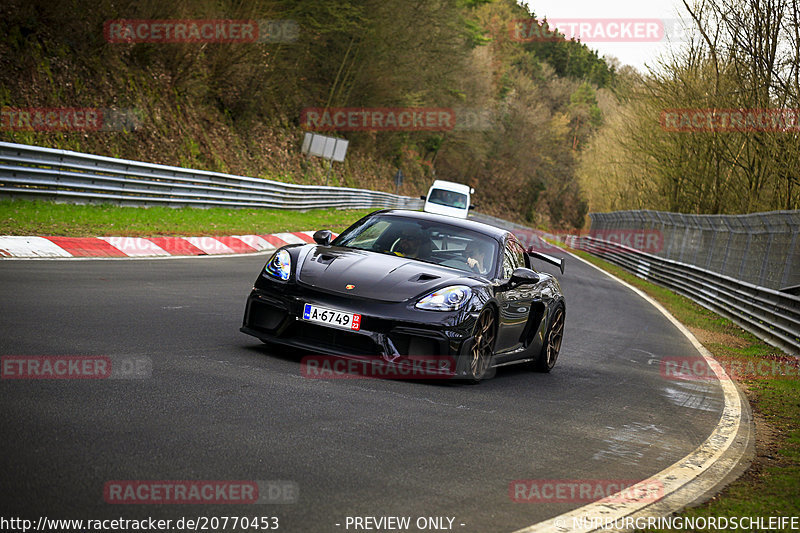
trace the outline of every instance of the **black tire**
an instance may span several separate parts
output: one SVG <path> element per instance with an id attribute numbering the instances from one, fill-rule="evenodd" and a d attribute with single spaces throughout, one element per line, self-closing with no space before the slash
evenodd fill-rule
<path id="1" fill-rule="evenodd" d="M 494 349 L 497 333 L 497 320 L 494 311 L 490 308 L 485 308 L 481 313 L 476 321 L 475 330 L 474 341 L 470 350 L 468 364 L 466 365 L 467 379 L 470 383 L 476 384 L 488 376 L 492 370 L 491 365 L 493 361 Z"/>
<path id="2" fill-rule="evenodd" d="M 565 320 L 565 314 L 563 306 L 559 306 L 554 312 L 553 317 L 540 353 L 533 366 L 534 370 L 538 372 L 549 373 L 555 365 L 562 345 Z"/>

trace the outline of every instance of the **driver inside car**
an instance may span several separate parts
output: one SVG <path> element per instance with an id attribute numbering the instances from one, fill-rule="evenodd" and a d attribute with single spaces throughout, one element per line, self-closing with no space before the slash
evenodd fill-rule
<path id="1" fill-rule="evenodd" d="M 394 244 L 391 251 L 398 256 L 404 257 L 419 258 L 423 247 L 424 238 L 420 230 L 407 230 L 402 233 L 400 237 Z"/>
<path id="2" fill-rule="evenodd" d="M 475 272 L 482 275 L 487 274 L 487 265 L 488 253 L 485 244 L 477 241 L 472 241 L 465 247 L 464 256 L 469 267 Z"/>

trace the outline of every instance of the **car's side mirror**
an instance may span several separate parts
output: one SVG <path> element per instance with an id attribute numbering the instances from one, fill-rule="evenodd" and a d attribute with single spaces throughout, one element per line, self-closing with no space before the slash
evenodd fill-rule
<path id="1" fill-rule="evenodd" d="M 535 284 L 539 282 L 540 278 L 538 274 L 532 270 L 524 267 L 519 267 L 514 270 L 509 281 L 509 286 L 516 286 L 526 284 Z"/>
<path id="2" fill-rule="evenodd" d="M 477 208 L 479 206 L 476 204 L 472 204 L 469 206 L 469 210 L 472 210 Z"/>
<path id="3" fill-rule="evenodd" d="M 318 244 L 323 245 L 329 245 L 333 238 L 333 233 L 329 230 L 320 230 L 315 232 L 313 236 L 313 240 Z"/>
<path id="4" fill-rule="evenodd" d="M 425 200 L 427 200 L 427 197 L 425 195 L 421 195 L 419 198 L 424 201 Z"/>

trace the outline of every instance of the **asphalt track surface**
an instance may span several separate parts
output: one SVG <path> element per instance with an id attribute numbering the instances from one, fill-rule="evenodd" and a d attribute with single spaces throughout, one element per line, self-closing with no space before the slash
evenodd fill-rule
<path id="1" fill-rule="evenodd" d="M 238 331 L 248 290 L 266 259 L 265 255 L 209 259 L 54 261 L 0 261 L 0 355 L 97 355 L 146 357 L 153 362 L 152 376 L 137 380 L 1 380 L 0 385 L 0 486 L 3 517 L 92 519 L 200 516 L 278 516 L 282 532 L 344 532 L 347 516 L 411 516 L 413 532 L 417 517 L 452 517 L 454 532 L 512 531 L 579 507 L 586 502 L 514 503 L 508 487 L 513 480 L 642 480 L 682 458 L 702 443 L 715 426 L 723 406 L 718 382 L 667 380 L 660 371 L 662 358 L 697 355 L 690 342 L 649 303 L 596 270 L 569 257 L 561 283 L 567 299 L 567 323 L 561 356 L 552 374 L 537 374 L 518 367 L 501 368 L 493 379 L 474 386 L 445 382 L 386 380 L 311 380 L 300 376 L 300 353 L 276 352 Z M 299 500 L 293 504 L 217 505 L 123 505 L 105 503 L 102 489 L 109 480 L 291 480 L 299 487 Z"/>

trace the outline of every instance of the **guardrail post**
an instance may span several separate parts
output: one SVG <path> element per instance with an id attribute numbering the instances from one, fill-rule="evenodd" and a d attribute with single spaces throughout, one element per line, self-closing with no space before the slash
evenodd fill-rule
<path id="1" fill-rule="evenodd" d="M 690 230 L 686 215 L 681 214 L 680 217 L 682 224 L 684 228 L 683 236 L 681 244 L 680 252 L 678 260 L 684 263 L 684 256 L 689 238 L 689 234 Z"/>
<path id="2" fill-rule="evenodd" d="M 717 237 L 719 233 L 715 225 L 709 221 L 709 223 L 711 234 L 711 242 L 708 248 L 708 252 L 706 260 L 705 268 L 710 269 L 711 264 L 714 253 L 715 246 Z"/>
<path id="3" fill-rule="evenodd" d="M 758 284 L 766 287 L 765 281 L 768 271 L 768 266 L 770 262 L 775 232 L 777 228 L 771 224 L 770 218 L 766 215 L 758 215 L 765 227 L 765 231 L 768 236 L 768 240 L 765 252 L 763 256 L 760 269 L 758 275 Z"/>
<path id="4" fill-rule="evenodd" d="M 789 278 L 791 270 L 793 257 L 797 246 L 798 236 L 800 233 L 800 228 L 796 228 L 792 235 L 792 239 L 790 244 L 783 275 L 781 282 L 781 287 L 785 287 L 789 285 Z"/>
<path id="5" fill-rule="evenodd" d="M 726 269 L 727 261 L 729 256 L 731 244 L 734 235 L 733 233 L 733 229 L 726 218 L 722 218 L 723 223 L 724 223 L 728 230 L 728 238 L 725 247 L 725 251 L 722 264 L 720 268 L 720 272 L 724 273 Z"/>
<path id="6" fill-rule="evenodd" d="M 741 260 L 738 273 L 737 275 L 738 279 L 744 279 L 744 273 L 746 264 L 749 254 L 752 238 L 752 227 L 748 223 L 746 217 L 742 217 L 740 221 L 745 228 L 746 232 L 746 243 L 744 252 L 741 255 Z"/>

